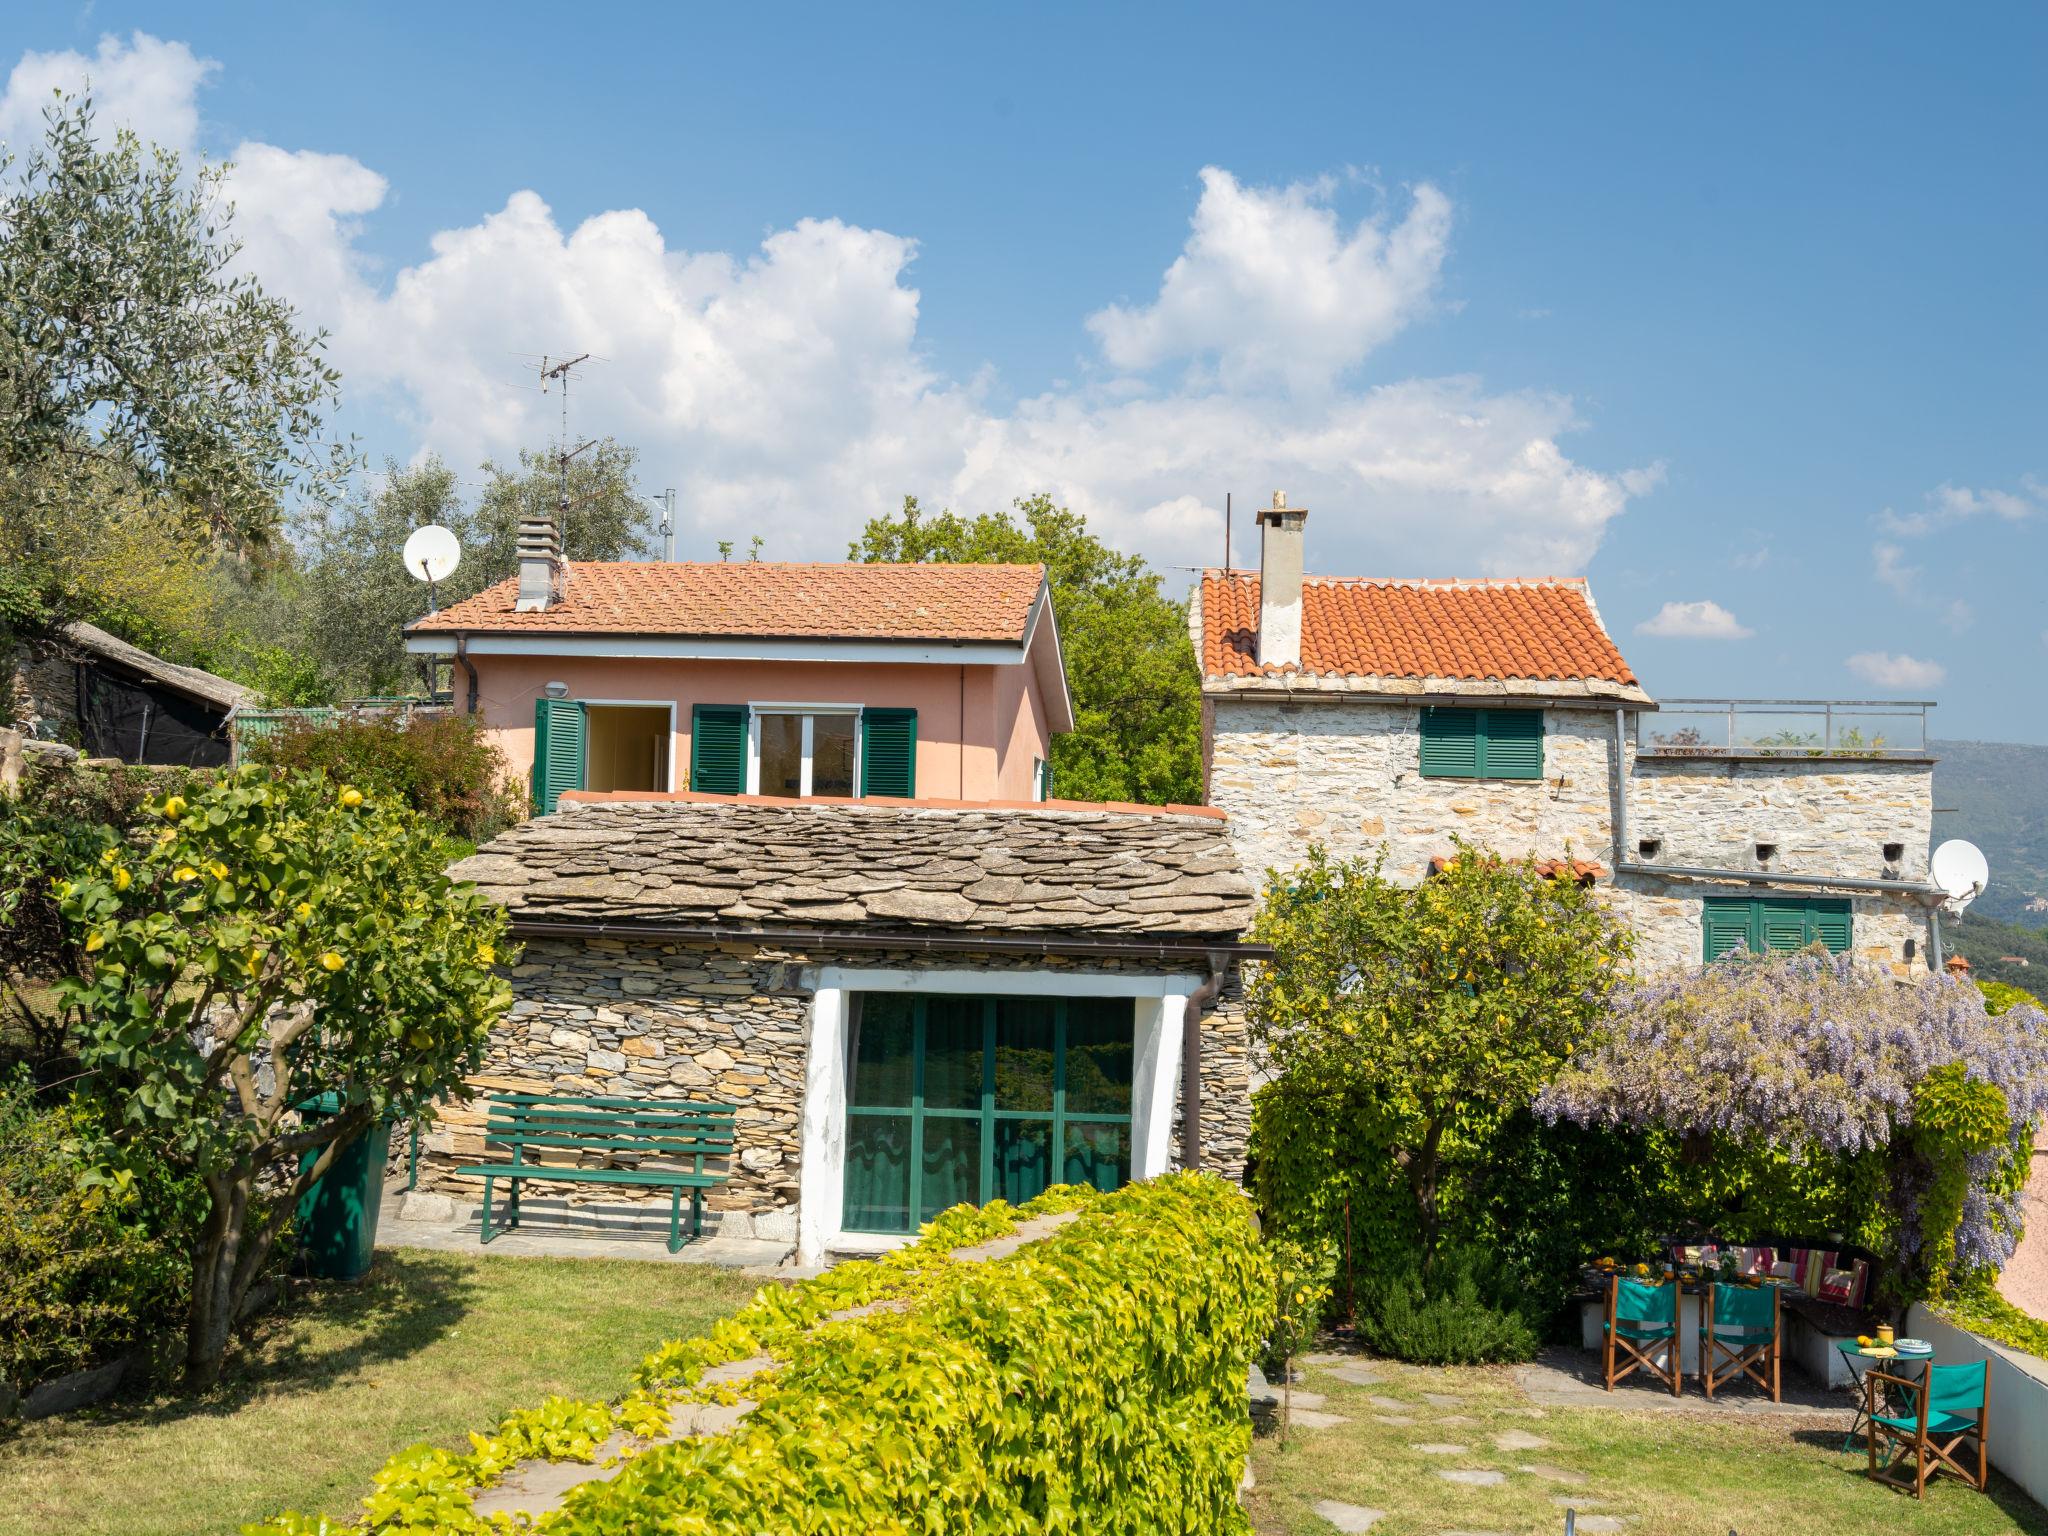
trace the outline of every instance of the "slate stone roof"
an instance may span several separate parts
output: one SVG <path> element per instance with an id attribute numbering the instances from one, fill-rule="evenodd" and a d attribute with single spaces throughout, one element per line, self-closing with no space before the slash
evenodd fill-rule
<path id="1" fill-rule="evenodd" d="M 562 599 L 542 611 L 515 612 L 517 578 L 509 578 L 408 626 L 408 634 L 452 633 L 461 630 L 563 634 L 1024 642 L 1034 604 L 1046 579 L 1042 565 L 737 562 L 570 562 Z"/>
<path id="2" fill-rule="evenodd" d="M 906 932 L 1154 939 L 1184 936 L 1228 941 L 1249 925 L 1255 901 L 1217 814 L 1134 813 L 1097 807 L 1005 808 L 751 800 L 713 802 L 697 796 L 687 800 L 572 802 L 558 813 L 524 822 L 451 868 L 521 920 Z"/>
<path id="3" fill-rule="evenodd" d="M 1257 573 L 1208 571 L 1199 585 L 1197 645 L 1205 678 L 1213 684 L 1318 679 L 1364 685 L 1366 691 L 1417 692 L 1432 683 L 1452 692 L 1529 690 L 1646 700 L 1637 679 L 1602 624 L 1583 577 L 1418 580 L 1306 577 L 1303 583 L 1300 668 L 1263 667 L 1256 658 L 1261 584 Z"/>

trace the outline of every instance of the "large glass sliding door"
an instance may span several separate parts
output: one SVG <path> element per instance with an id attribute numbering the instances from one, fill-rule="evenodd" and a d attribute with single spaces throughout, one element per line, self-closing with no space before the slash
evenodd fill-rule
<path id="1" fill-rule="evenodd" d="M 847 1230 L 907 1232 L 954 1204 L 1002 1198 L 1022 1203 L 1056 1182 L 1078 1182 L 1111 1189 L 1129 1180 L 1135 1008 L 1129 999 L 977 997 L 870 993 L 858 998 L 851 1051 L 844 1218 Z"/>

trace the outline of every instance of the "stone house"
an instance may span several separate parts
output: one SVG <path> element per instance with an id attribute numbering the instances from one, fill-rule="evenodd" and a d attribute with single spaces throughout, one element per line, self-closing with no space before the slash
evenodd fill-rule
<path id="1" fill-rule="evenodd" d="M 1572 861 L 1637 932 L 1639 965 L 1651 971 L 1687 966 L 1736 946 L 1795 949 L 1816 940 L 1902 975 L 1937 964 L 1939 891 L 1928 879 L 1934 757 L 1926 751 L 1925 704 L 1653 700 L 1612 641 L 1583 578 L 1396 580 L 1304 575 L 1305 511 L 1279 497 L 1261 513 L 1260 571 L 1206 570 L 1191 605 L 1190 627 L 1201 666 L 1206 801 L 1222 811 L 1247 875 L 1292 868 L 1315 842 L 1344 857 L 1384 852 L 1394 877 L 1419 882 L 1457 837 L 1510 855 Z"/>
<path id="2" fill-rule="evenodd" d="M 790 1241 L 805 1263 L 899 1244 L 936 1212 L 962 1200 L 1025 1199 L 1057 1181 L 1114 1185 L 1192 1163 L 1240 1176 L 1249 1126 L 1250 1060 L 1237 971 L 1253 900 L 1218 812 L 1209 808 L 866 801 L 582 792 L 498 838 L 452 869 L 506 907 L 525 954 L 512 973 L 517 1003 L 496 1033 L 474 1087 L 733 1103 L 739 1110 L 730 1181 L 706 1200 L 721 1233 Z M 470 1195 L 445 1169 L 483 1153 L 480 1104 L 450 1107 L 428 1136 L 422 1183 Z"/>
<path id="3" fill-rule="evenodd" d="M 552 521 L 522 523 L 519 574 L 407 627 L 407 651 L 449 661 L 458 708 L 477 716 L 516 774 L 531 776 L 535 809 L 546 814 L 571 790 L 1036 801 L 1050 796 L 1050 739 L 1073 725 L 1046 573 L 1041 565 L 566 562 Z"/>

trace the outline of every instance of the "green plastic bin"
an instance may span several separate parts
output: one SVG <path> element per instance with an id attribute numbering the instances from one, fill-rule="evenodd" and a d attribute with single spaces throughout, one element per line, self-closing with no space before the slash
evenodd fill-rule
<path id="1" fill-rule="evenodd" d="M 305 1273 L 324 1279 L 355 1281 L 367 1274 L 371 1266 L 380 1211 L 391 1125 L 389 1119 L 376 1121 L 339 1151 L 325 1173 L 302 1195 L 297 1210 L 300 1250 L 299 1265 Z M 327 1093 L 297 1106 L 307 1116 L 330 1116 L 341 1111 L 340 1095 Z M 325 1148 L 312 1148 L 301 1155 L 301 1172 L 311 1166 Z"/>

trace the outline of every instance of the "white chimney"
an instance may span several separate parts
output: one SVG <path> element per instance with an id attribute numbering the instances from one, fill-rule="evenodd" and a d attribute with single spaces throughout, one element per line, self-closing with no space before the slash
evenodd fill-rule
<path id="1" fill-rule="evenodd" d="M 562 558 L 557 524 L 551 516 L 522 517 L 517 534 L 518 582 L 515 612 L 543 611 L 560 600 L 567 577 L 567 568 Z"/>
<path id="2" fill-rule="evenodd" d="M 1274 492 L 1272 507 L 1259 510 L 1257 517 L 1261 532 L 1261 579 L 1257 658 L 1262 667 L 1300 666 L 1301 660 L 1301 615 L 1306 508 L 1288 508 L 1285 492 Z"/>

